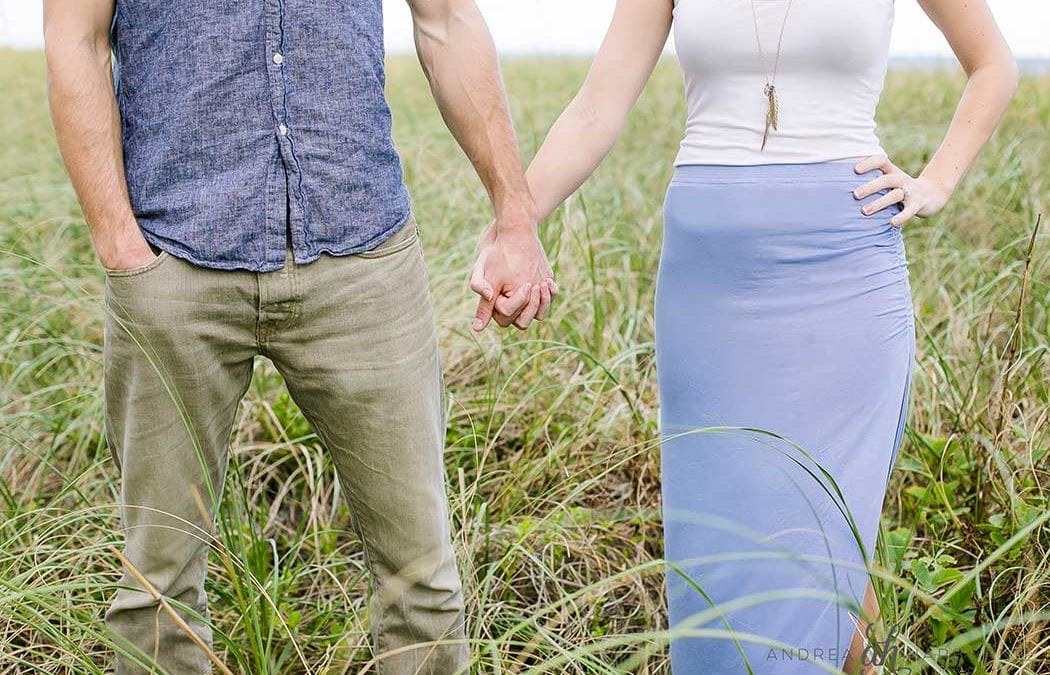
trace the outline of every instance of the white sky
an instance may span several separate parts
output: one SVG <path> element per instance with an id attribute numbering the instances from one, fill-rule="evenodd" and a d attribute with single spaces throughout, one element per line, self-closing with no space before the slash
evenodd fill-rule
<path id="1" fill-rule="evenodd" d="M 498 46 L 503 53 L 591 53 L 597 48 L 607 27 L 616 0 L 477 0 L 488 20 Z M 1010 44 L 1019 57 L 1050 57 L 1050 0 L 988 0 Z M 924 15 L 915 0 L 897 0 L 897 14 L 892 49 L 894 56 L 950 56 L 950 51 L 942 36 Z M 42 46 L 41 21 L 41 0 L 0 0 L 0 45 L 30 48 Z M 386 27 L 388 49 L 392 52 L 412 51 L 411 24 L 405 0 L 384 0 L 387 12 Z"/>

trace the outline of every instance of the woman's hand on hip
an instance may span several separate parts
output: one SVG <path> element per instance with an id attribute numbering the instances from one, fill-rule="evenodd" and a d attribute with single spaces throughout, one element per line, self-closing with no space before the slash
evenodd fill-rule
<path id="1" fill-rule="evenodd" d="M 927 218 L 939 213 L 950 197 L 950 193 L 931 180 L 922 176 L 913 177 L 892 163 L 885 155 L 873 155 L 859 162 L 855 168 L 856 173 L 863 174 L 879 168 L 884 174 L 853 190 L 855 198 L 862 199 L 881 190 L 890 190 L 887 194 L 865 205 L 861 210 L 866 215 L 871 215 L 898 203 L 902 203 L 902 210 L 891 219 L 891 224 L 897 228 L 915 216 Z"/>

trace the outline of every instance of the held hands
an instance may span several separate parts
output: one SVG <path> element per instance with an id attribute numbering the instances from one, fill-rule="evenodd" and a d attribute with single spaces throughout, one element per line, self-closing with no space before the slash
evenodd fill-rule
<path id="1" fill-rule="evenodd" d="M 855 173 L 862 174 L 881 168 L 883 175 L 855 189 L 854 198 L 860 199 L 884 189 L 891 191 L 861 208 L 863 215 L 871 215 L 901 201 L 903 210 L 891 219 L 891 224 L 896 227 L 900 227 L 914 216 L 925 218 L 933 216 L 943 208 L 950 196 L 950 191 L 932 180 L 921 175 L 915 179 L 895 165 L 885 156 L 876 155 L 865 158 L 855 166 Z"/>
<path id="2" fill-rule="evenodd" d="M 501 228 L 497 219 L 484 232 L 470 282 L 471 289 L 481 297 L 472 329 L 481 333 L 492 319 L 503 328 L 513 325 L 521 330 L 526 330 L 533 320 L 543 320 L 558 289 L 549 261 L 533 227 Z"/>

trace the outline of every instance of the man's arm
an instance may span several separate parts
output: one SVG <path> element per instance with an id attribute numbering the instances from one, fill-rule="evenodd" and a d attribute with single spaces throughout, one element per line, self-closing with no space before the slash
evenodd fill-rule
<path id="1" fill-rule="evenodd" d="M 493 316 L 501 326 L 513 324 L 523 329 L 537 316 L 543 318 L 555 288 L 549 263 L 536 234 L 535 208 L 525 177 L 509 113 L 495 48 L 484 19 L 473 0 L 409 0 L 414 21 L 417 52 L 444 120 L 475 168 L 490 197 L 496 218 L 484 235 L 471 282 L 472 289 L 482 297 L 473 328 L 481 331 Z"/>
<path id="2" fill-rule="evenodd" d="M 114 10 L 114 0 L 44 0 L 44 26 L 49 99 L 58 141 L 65 164 L 91 230 L 94 247 L 102 265 L 111 269 L 130 269 L 148 264 L 156 257 L 139 230 L 130 204 L 123 167 L 121 124 L 114 93 L 109 32 Z"/>

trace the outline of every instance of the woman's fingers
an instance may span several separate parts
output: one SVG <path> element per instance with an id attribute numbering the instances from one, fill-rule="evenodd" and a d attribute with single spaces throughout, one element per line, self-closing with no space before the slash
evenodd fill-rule
<path id="1" fill-rule="evenodd" d="M 895 168 L 886 155 L 872 155 L 861 160 L 855 167 L 855 173 L 862 174 L 881 168 L 884 172 L 888 172 Z"/>
<path id="2" fill-rule="evenodd" d="M 506 317 L 514 318 L 522 311 L 528 302 L 532 291 L 532 284 L 526 283 L 518 287 L 514 292 L 509 295 L 500 295 L 495 301 L 495 310 L 497 314 Z"/>
<path id="3" fill-rule="evenodd" d="M 492 304 L 491 320 L 501 327 L 506 328 L 512 325 L 525 331 L 534 320 L 543 320 L 547 315 L 557 287 L 553 279 L 549 278 L 538 284 L 525 283 L 521 285 L 513 292 L 509 294 L 500 294 Z M 485 317 L 480 316 L 481 307 L 477 318 L 485 322 Z"/>
<path id="4" fill-rule="evenodd" d="M 526 283 L 509 295 L 501 295 L 495 300 L 494 307 L 495 312 L 493 317 L 497 324 L 505 328 L 511 325 L 526 306 L 531 298 L 532 284 Z"/>
<path id="5" fill-rule="evenodd" d="M 893 217 L 890 221 L 891 225 L 898 228 L 913 217 L 919 212 L 920 208 L 917 203 L 908 204 L 905 202 L 903 210 L 898 214 Z"/>
<path id="6" fill-rule="evenodd" d="M 549 279 L 540 285 L 540 303 L 539 308 L 535 317 L 537 321 L 542 321 L 546 319 L 551 303 L 552 297 L 552 293 L 550 285 L 552 283 Z"/>
<path id="7" fill-rule="evenodd" d="M 904 190 L 901 188 L 895 188 L 886 194 L 862 207 L 862 213 L 865 215 L 871 215 L 891 206 L 896 203 L 903 201 L 904 197 Z"/>
<path id="8" fill-rule="evenodd" d="M 865 158 L 856 165 L 855 170 L 860 175 L 880 168 L 883 174 L 856 188 L 853 192 L 855 199 L 864 199 L 874 194 L 885 191 L 887 193 L 864 205 L 861 210 L 865 216 L 873 215 L 897 203 L 904 202 L 909 189 L 914 193 L 916 182 L 911 176 L 894 165 L 886 156 L 876 155 Z M 918 209 L 905 202 L 901 212 L 892 219 L 893 225 L 898 226 L 916 214 Z"/>
<path id="9" fill-rule="evenodd" d="M 514 321 L 514 325 L 521 330 L 526 330 L 536 316 L 540 306 L 541 300 L 541 284 L 532 288 L 529 298 L 529 302 L 522 310 Z"/>
<path id="10" fill-rule="evenodd" d="M 493 321 L 502 328 L 506 328 L 513 324 L 514 318 L 501 315 L 497 314 L 493 314 Z"/>
<path id="11" fill-rule="evenodd" d="M 901 179 L 901 174 L 884 174 L 856 188 L 853 193 L 855 198 L 862 199 L 870 195 L 885 189 L 900 187 Z"/>

